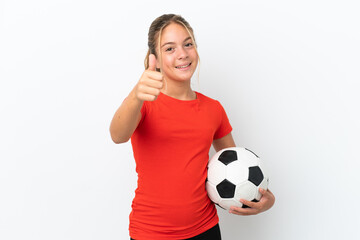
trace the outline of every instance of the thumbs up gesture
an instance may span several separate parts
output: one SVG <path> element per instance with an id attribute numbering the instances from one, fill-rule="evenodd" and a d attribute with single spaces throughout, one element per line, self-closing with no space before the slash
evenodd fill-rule
<path id="1" fill-rule="evenodd" d="M 148 69 L 144 71 L 139 81 L 135 87 L 135 90 L 136 96 L 139 100 L 144 101 L 154 101 L 160 93 L 160 91 L 163 87 L 163 83 L 164 79 L 162 74 L 161 73 L 156 71 L 156 59 L 155 55 L 151 54 L 149 56 L 149 65 Z"/>

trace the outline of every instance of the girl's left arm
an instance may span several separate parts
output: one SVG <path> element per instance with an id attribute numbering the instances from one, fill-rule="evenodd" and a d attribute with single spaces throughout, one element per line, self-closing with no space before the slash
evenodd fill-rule
<path id="1" fill-rule="evenodd" d="M 231 133 L 230 133 L 225 136 L 219 139 L 217 139 L 213 140 L 213 146 L 216 152 L 217 152 L 225 148 L 232 147 L 236 147 L 234 140 Z"/>
<path id="2" fill-rule="evenodd" d="M 250 208 L 242 208 L 236 207 L 234 206 L 230 208 L 230 213 L 236 214 L 239 215 L 255 215 L 265 211 L 269 209 L 273 206 L 275 201 L 275 197 L 272 192 L 268 189 L 269 190 L 260 189 L 260 193 L 262 194 L 262 197 L 259 202 L 252 202 L 244 200 L 239 200 L 244 204 L 246 205 Z M 213 140 L 213 146 L 216 152 L 217 152 L 225 148 L 232 147 L 236 147 L 236 145 L 232 136 L 230 132 L 229 134 L 219 139 Z"/>
<path id="3" fill-rule="evenodd" d="M 269 189 L 265 190 L 260 188 L 259 192 L 263 195 L 262 196 L 259 202 L 253 202 L 241 199 L 240 202 L 248 206 L 250 208 L 243 208 L 232 206 L 229 211 L 229 212 L 234 214 L 246 216 L 247 215 L 256 215 L 269 209 L 273 206 L 275 201 L 275 197 L 271 191 Z"/>

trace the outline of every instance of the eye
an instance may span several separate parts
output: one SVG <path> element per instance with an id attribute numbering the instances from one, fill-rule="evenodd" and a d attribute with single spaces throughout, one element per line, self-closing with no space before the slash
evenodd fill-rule
<path id="1" fill-rule="evenodd" d="M 167 47 L 165 51 L 168 52 L 173 50 L 175 48 L 169 47 L 168 49 Z"/>
<path id="2" fill-rule="evenodd" d="M 192 47 L 193 45 L 193 43 L 191 42 L 187 43 L 186 42 L 185 47 Z"/>

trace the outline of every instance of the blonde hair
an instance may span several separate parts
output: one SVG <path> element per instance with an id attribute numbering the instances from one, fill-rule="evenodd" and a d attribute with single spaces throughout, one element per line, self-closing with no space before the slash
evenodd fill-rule
<path id="1" fill-rule="evenodd" d="M 200 58 L 197 50 L 197 46 L 194 35 L 193 30 L 189 23 L 182 17 L 180 15 L 170 14 L 164 14 L 153 21 L 149 29 L 148 36 L 148 46 L 149 48 L 145 58 L 144 63 L 145 68 L 146 70 L 149 66 L 149 56 L 150 54 L 154 54 L 157 59 L 159 57 L 160 62 L 162 61 L 161 57 L 161 53 L 158 57 L 157 54 L 156 49 L 160 50 L 160 42 L 162 31 L 165 27 L 172 23 L 176 23 L 179 24 L 185 28 L 189 34 L 191 38 L 195 48 L 195 50 L 198 56 L 198 60 L 200 63 Z M 155 69 L 160 72 L 161 70 L 159 69 Z"/>

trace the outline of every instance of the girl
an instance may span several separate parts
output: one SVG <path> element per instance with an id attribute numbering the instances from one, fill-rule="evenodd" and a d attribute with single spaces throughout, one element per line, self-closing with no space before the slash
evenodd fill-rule
<path id="1" fill-rule="evenodd" d="M 231 134 L 232 129 L 225 111 L 219 102 L 191 89 L 191 78 L 196 69 L 199 59 L 194 37 L 193 30 L 185 19 L 178 15 L 168 14 L 159 17 L 151 24 L 148 35 L 148 43 L 149 49 L 145 61 L 145 70 L 139 81 L 115 113 L 110 126 L 111 139 L 116 143 L 124 143 L 131 139 L 138 177 L 138 184 L 132 204 L 132 209 L 129 228 L 131 239 L 141 240 L 182 239 L 196 239 L 217 240 L 221 239 L 218 223 L 219 219 L 214 205 L 207 196 L 205 185 L 207 174 L 208 155 L 211 145 L 218 151 L 227 147 L 234 147 L 235 143 Z M 261 190 L 263 196 L 259 202 L 241 201 L 251 208 L 231 208 L 230 212 L 239 215 L 250 215 L 257 214 L 270 208 L 274 203 L 275 198 L 269 190 L 265 191 Z"/>

